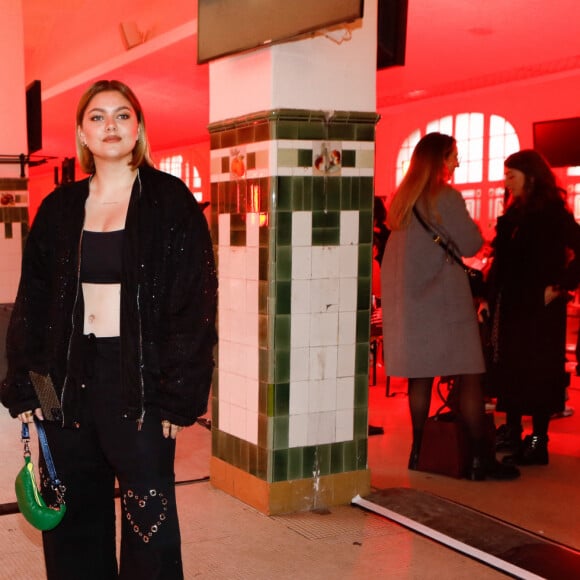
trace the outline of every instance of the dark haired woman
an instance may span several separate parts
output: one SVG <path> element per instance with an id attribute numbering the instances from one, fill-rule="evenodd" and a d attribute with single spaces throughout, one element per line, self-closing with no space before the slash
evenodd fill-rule
<path id="1" fill-rule="evenodd" d="M 462 194 L 448 184 L 459 164 L 457 145 L 453 137 L 439 133 L 430 133 L 423 137 L 414 149 L 409 168 L 396 192 L 389 209 L 388 223 L 392 230 L 382 263 L 382 294 L 384 351 L 385 365 L 389 375 L 408 378 L 409 403 L 413 432 L 413 442 L 408 468 L 416 470 L 426 420 L 429 412 L 434 377 L 454 376 L 459 400 L 459 410 L 470 434 L 472 459 L 467 476 L 475 481 L 490 477 L 505 479 L 519 476 L 517 469 L 506 469 L 493 458 L 485 456 L 484 433 L 484 404 L 481 376 L 485 368 L 475 309 L 467 277 L 464 271 L 433 239 L 420 223 L 415 212 L 460 256 L 473 256 L 484 242 L 478 228 L 469 215 Z"/>
<path id="2" fill-rule="evenodd" d="M 44 200 L 33 223 L 25 248 L 20 285 L 7 336 L 8 374 L 2 386 L 2 403 L 21 421 L 32 422 L 33 414 L 43 419 L 54 461 L 66 489 L 67 513 L 59 526 L 42 534 L 48 580 L 183 579 L 180 538 L 175 497 L 174 464 L 176 434 L 206 411 L 213 368 L 217 285 L 211 241 L 206 221 L 191 192 L 180 180 L 152 168 L 142 108 L 130 88 L 118 81 L 98 81 L 81 96 L 77 111 L 77 152 L 81 167 L 90 177 L 58 188 Z M 116 478 L 120 485 L 122 522 L 120 570 L 116 558 L 114 491 Z M 61 403 L 47 410 L 41 406 L 47 383 L 53 383 L 52 397 Z M 47 505 L 56 503 L 49 489 L 41 489 Z M 45 377 L 42 385 L 32 383 L 30 371 Z"/>
<path id="3" fill-rule="evenodd" d="M 494 386 L 498 393 L 497 410 L 506 412 L 506 423 L 498 429 L 498 448 L 511 449 L 516 453 L 504 457 L 504 462 L 520 465 L 548 465 L 548 431 L 550 415 L 564 409 L 568 377 L 565 371 L 566 308 L 569 292 L 576 288 L 580 280 L 580 229 L 566 203 L 564 191 L 557 184 L 555 176 L 545 159 L 534 150 L 523 150 L 509 156 L 505 162 L 505 184 L 511 196 L 505 214 L 498 219 L 493 247 L 493 262 L 488 276 L 489 302 L 492 324 Z M 533 431 L 521 441 L 523 415 L 532 415 Z"/>

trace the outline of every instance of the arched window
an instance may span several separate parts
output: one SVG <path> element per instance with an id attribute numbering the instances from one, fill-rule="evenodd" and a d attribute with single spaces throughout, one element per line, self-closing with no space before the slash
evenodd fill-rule
<path id="1" fill-rule="evenodd" d="M 513 127 L 504 117 L 474 112 L 446 116 L 427 123 L 424 132 L 419 129 L 412 132 L 403 142 L 399 151 L 396 170 L 397 184 L 400 182 L 408 166 L 413 149 L 422 136 L 430 132 L 436 131 L 454 136 L 457 141 L 461 165 L 455 171 L 454 184 L 463 194 L 470 214 L 479 224 L 486 238 L 492 238 L 496 219 L 503 211 L 504 190 L 503 179 L 504 172 L 503 163 L 506 157 L 519 149 L 519 140 Z"/>
<path id="2" fill-rule="evenodd" d="M 189 162 L 184 160 L 182 155 L 173 155 L 161 159 L 159 166 L 160 170 L 182 179 L 192 192 L 198 202 L 202 202 L 202 181 L 197 167 Z"/>

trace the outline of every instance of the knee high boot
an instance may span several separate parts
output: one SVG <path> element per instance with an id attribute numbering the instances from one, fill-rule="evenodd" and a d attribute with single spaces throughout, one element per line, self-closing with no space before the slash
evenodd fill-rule
<path id="1" fill-rule="evenodd" d="M 410 456 L 409 458 L 408 467 L 409 470 L 417 470 L 422 439 L 423 434 L 423 430 L 415 429 L 413 431 L 413 438 Z"/>

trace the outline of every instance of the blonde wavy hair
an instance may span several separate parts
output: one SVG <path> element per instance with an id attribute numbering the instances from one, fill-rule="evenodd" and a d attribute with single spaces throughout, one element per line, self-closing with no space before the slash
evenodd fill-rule
<path id="1" fill-rule="evenodd" d="M 456 140 L 451 136 L 436 132 L 426 134 L 418 143 L 412 154 L 409 167 L 394 196 L 389 207 L 388 218 L 388 225 L 393 230 L 406 228 L 411 220 L 412 210 L 419 198 L 424 197 L 427 214 L 438 222 L 439 217 L 434 209 L 436 197 L 446 183 L 445 161 L 456 151 Z"/>
<path id="2" fill-rule="evenodd" d="M 77 108 L 76 117 L 76 147 L 77 155 L 81 169 L 88 174 L 95 173 L 95 166 L 93 154 L 82 142 L 78 130 L 81 126 L 85 112 L 92 99 L 99 93 L 107 91 L 117 91 L 127 99 L 137 115 L 138 123 L 138 138 L 132 153 L 131 168 L 135 169 L 143 165 L 153 166 L 145 124 L 143 110 L 135 94 L 127 85 L 117 80 L 99 80 L 89 87 L 80 98 Z"/>

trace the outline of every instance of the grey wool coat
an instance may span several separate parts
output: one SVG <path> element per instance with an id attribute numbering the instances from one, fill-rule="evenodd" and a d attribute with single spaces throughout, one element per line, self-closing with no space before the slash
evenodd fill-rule
<path id="1" fill-rule="evenodd" d="M 446 376 L 484 372 L 485 368 L 476 313 L 466 273 L 456 262 L 449 258 L 441 247 L 435 243 L 413 214 L 410 225 L 406 229 L 393 230 L 387 244 L 381 267 L 384 353 L 386 375 L 413 378 Z M 464 199 L 457 190 L 447 185 L 437 197 L 436 206 L 441 218 L 439 222 L 426 219 L 427 214 L 420 199 L 416 207 L 423 217 L 448 241 L 455 245 L 458 256 L 471 257 L 480 249 L 483 242 L 479 229 L 468 213 Z"/>

